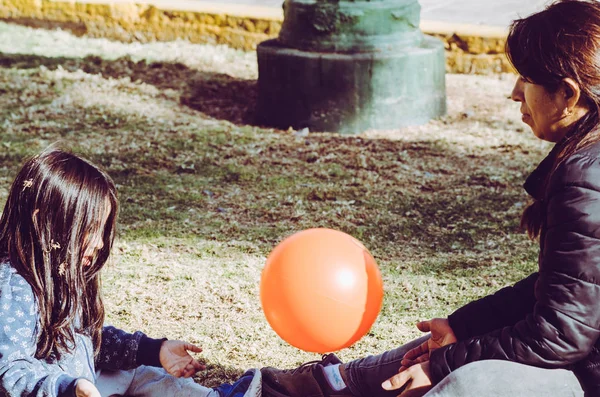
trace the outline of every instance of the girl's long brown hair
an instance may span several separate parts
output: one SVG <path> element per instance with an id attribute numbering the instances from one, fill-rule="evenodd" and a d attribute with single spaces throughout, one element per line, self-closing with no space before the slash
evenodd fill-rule
<path id="1" fill-rule="evenodd" d="M 544 10 L 523 19 L 516 20 L 512 23 L 506 43 L 506 52 L 510 61 L 521 76 L 535 84 L 542 85 L 549 93 L 555 93 L 564 78 L 572 78 L 580 87 L 582 99 L 586 101 L 590 111 L 576 123 L 559 144 L 552 171 L 566 158 L 583 147 L 600 140 L 598 128 L 600 111 L 600 5 L 597 1 L 563 0 L 549 6 Z M 544 204 L 541 200 L 535 200 L 523 213 L 521 224 L 532 238 L 539 237 L 545 217 Z M 543 184 L 543 192 L 547 188 L 550 172 Z"/>
<path id="2" fill-rule="evenodd" d="M 71 351 L 75 344 L 75 332 L 84 333 L 91 337 L 97 352 L 101 341 L 101 331 L 104 319 L 104 309 L 100 287 L 100 270 L 108 259 L 114 238 L 118 204 L 116 190 L 109 176 L 90 163 L 70 153 L 55 149 L 50 149 L 26 162 L 12 184 L 0 221 L 0 261 L 4 257 L 31 286 L 39 309 L 37 350 L 36 357 L 41 359 L 60 358 L 61 354 Z M 104 245 L 96 254 L 89 265 L 83 266 L 86 243 L 100 232 Z M 108 207 L 110 208 L 106 224 L 101 228 Z"/>

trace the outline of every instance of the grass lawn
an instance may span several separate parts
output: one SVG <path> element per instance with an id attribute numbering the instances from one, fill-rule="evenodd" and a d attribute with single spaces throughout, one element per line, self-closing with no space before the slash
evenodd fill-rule
<path id="1" fill-rule="evenodd" d="M 103 277 L 108 322 L 129 331 L 143 330 L 151 336 L 189 340 L 205 348 L 200 356 L 210 367 L 197 378 L 208 386 L 232 378 L 247 368 L 269 365 L 290 367 L 319 356 L 296 350 L 285 343 L 268 326 L 259 303 L 259 278 L 267 255 L 276 244 L 291 233 L 313 227 L 326 227 L 342 230 L 361 240 L 376 258 L 384 278 L 385 293 L 383 309 L 371 331 L 355 345 L 338 353 L 343 361 L 392 348 L 418 335 L 414 322 L 447 314 L 464 303 L 516 281 L 536 269 L 537 246 L 518 230 L 518 219 L 528 200 L 521 183 L 549 150 L 520 121 L 519 105 L 508 99 L 515 76 L 447 76 L 449 114 L 426 125 L 390 131 L 373 131 L 357 136 L 317 133 L 308 136 L 251 125 L 257 74 L 255 55 L 220 47 L 185 43 L 123 44 L 0 23 L 0 203 L 4 203 L 10 183 L 24 159 L 56 141 L 104 167 L 117 183 L 122 207 L 116 248 Z"/>

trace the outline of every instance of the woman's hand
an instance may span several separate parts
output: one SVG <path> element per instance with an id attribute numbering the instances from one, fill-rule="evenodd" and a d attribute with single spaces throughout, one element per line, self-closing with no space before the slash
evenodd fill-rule
<path id="1" fill-rule="evenodd" d="M 387 380 L 382 384 L 382 388 L 386 390 L 397 390 L 403 388 L 402 392 L 399 395 L 399 397 L 420 397 L 426 394 L 432 387 L 430 376 L 429 361 L 416 364 Z"/>
<path id="2" fill-rule="evenodd" d="M 99 392 L 95 385 L 86 379 L 81 378 L 76 381 L 75 388 L 75 393 L 76 397 L 101 397 Z"/>
<path id="3" fill-rule="evenodd" d="M 400 372 L 408 368 L 413 365 L 427 361 L 432 351 L 438 348 L 457 342 L 457 339 L 447 319 L 439 318 L 435 318 L 431 320 L 419 322 L 416 327 L 423 332 L 431 332 L 431 337 L 425 342 L 419 346 L 407 352 L 401 362 Z"/>
<path id="4" fill-rule="evenodd" d="M 205 366 L 201 364 L 188 353 L 188 351 L 199 353 L 203 350 L 201 348 L 187 342 L 167 340 L 162 343 L 159 355 L 160 362 L 164 369 L 170 374 L 176 377 L 189 377 L 201 370 L 205 369 Z"/>

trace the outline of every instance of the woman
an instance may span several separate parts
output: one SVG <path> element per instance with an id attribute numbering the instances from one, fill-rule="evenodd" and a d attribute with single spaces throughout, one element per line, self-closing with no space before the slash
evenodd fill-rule
<path id="1" fill-rule="evenodd" d="M 532 238 L 540 238 L 539 271 L 514 285 L 462 307 L 445 319 L 436 319 L 420 323 L 418 327 L 432 335 L 389 352 L 341 364 L 334 355 L 328 355 L 320 362 L 291 371 L 282 371 L 271 368 L 263 369 L 263 395 L 284 396 L 462 396 L 600 396 L 600 219 L 600 4 L 595 1 L 568 0 L 555 3 L 539 13 L 512 23 L 507 41 L 507 54 L 520 75 L 513 90 L 512 99 L 521 103 L 522 118 L 538 138 L 556 143 L 555 147 L 527 179 L 525 188 L 534 201 L 523 213 L 522 224 Z"/>

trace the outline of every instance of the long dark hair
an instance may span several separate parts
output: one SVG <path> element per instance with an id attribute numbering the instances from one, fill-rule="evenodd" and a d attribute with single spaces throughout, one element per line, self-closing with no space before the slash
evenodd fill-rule
<path id="1" fill-rule="evenodd" d="M 511 24 L 506 44 L 506 52 L 510 61 L 521 76 L 532 83 L 541 85 L 550 93 L 556 92 L 564 78 L 571 78 L 579 85 L 582 99 L 588 104 L 589 112 L 579 120 L 560 142 L 552 169 L 556 169 L 560 162 L 584 146 L 600 140 L 598 129 L 600 110 L 600 5 L 597 1 L 563 0 L 550 5 L 544 10 L 523 19 L 516 20 Z M 539 199 L 526 208 L 521 219 L 521 224 L 532 238 L 539 237 L 545 216 L 543 203 Z M 547 190 L 548 177 L 543 186 L 543 191 Z"/>
<path id="2" fill-rule="evenodd" d="M 60 358 L 62 353 L 69 352 L 75 344 L 75 332 L 84 333 L 91 337 L 97 350 L 100 346 L 102 325 L 104 321 L 104 308 L 100 288 L 100 270 L 108 259 L 114 238 L 118 204 L 115 186 L 109 176 L 87 161 L 71 153 L 52 148 L 27 161 L 14 180 L 0 220 L 0 259 L 4 257 L 31 286 L 39 308 L 38 335 L 36 357 L 41 359 Z M 104 245 L 87 265 L 83 265 L 87 241 L 101 232 Z M 109 213 L 104 228 L 100 229 L 109 207 Z"/>

